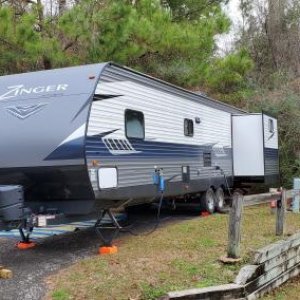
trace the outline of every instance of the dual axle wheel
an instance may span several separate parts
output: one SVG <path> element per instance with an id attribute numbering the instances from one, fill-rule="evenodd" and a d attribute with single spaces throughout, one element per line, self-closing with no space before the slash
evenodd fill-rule
<path id="1" fill-rule="evenodd" d="M 220 187 L 215 190 L 215 191 L 211 188 L 210 188 L 205 192 L 202 195 L 200 201 L 200 206 L 201 210 L 206 211 L 212 214 L 216 209 L 216 211 L 220 211 L 224 208 L 225 202 L 225 197 L 223 189 Z"/>

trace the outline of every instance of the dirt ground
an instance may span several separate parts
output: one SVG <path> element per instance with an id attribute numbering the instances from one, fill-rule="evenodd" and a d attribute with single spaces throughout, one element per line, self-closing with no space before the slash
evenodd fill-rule
<path id="1" fill-rule="evenodd" d="M 47 290 L 47 284 L 44 279 L 50 275 L 56 274 L 58 271 L 89 257 L 97 257 L 98 249 L 101 243 L 93 228 L 89 228 L 75 232 L 51 237 L 39 240 L 36 248 L 27 250 L 19 250 L 15 247 L 17 240 L 0 238 L 0 264 L 12 270 L 13 276 L 12 280 L 0 280 L 0 300 L 39 300 L 44 298 Z M 195 214 L 186 213 L 169 215 L 169 213 L 163 213 L 162 226 L 169 222 L 180 222 L 187 219 L 195 218 Z M 133 222 L 142 220 L 153 221 L 153 212 L 138 211 L 132 214 Z M 137 223 L 137 232 L 145 232 L 154 225 L 150 224 L 150 228 L 143 224 Z M 122 239 L 126 238 L 127 234 L 121 234 Z"/>

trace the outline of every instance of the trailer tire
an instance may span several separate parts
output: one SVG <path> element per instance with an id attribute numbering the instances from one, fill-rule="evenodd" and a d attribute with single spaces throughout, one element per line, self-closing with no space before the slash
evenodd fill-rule
<path id="1" fill-rule="evenodd" d="M 214 192 L 212 188 L 210 188 L 207 190 L 202 195 L 200 201 L 200 205 L 201 211 L 206 211 L 210 213 L 211 214 L 213 214 L 215 210 L 215 196 Z"/>
<path id="2" fill-rule="evenodd" d="M 215 192 L 215 205 L 216 211 L 221 212 L 224 208 L 225 202 L 225 198 L 224 191 L 222 187 L 219 187 Z"/>

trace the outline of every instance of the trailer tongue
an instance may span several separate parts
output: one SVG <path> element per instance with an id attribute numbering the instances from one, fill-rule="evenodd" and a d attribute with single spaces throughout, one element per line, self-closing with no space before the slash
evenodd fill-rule
<path id="1" fill-rule="evenodd" d="M 20 248 L 27 248 L 33 246 L 30 240 L 30 235 L 35 225 L 35 218 L 30 209 L 24 206 L 24 194 L 23 187 L 19 185 L 0 185 L 0 229 L 8 230 L 18 227 L 22 240 L 19 245 Z"/>
<path id="2" fill-rule="evenodd" d="M 6 186 L 0 185 L 0 220 L 2 221 L 2 225 L 8 224 L 11 222 L 17 221 L 21 219 L 23 217 L 24 213 L 24 195 L 22 186 Z"/>

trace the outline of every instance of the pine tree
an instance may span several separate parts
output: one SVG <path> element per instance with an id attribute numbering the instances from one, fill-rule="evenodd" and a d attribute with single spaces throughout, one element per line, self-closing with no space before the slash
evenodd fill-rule
<path id="1" fill-rule="evenodd" d="M 215 35 L 227 32 L 231 23 L 221 9 L 221 3 L 227 2 L 222 0 L 180 1 L 162 0 L 80 0 L 68 9 L 64 0 L 60 1 L 58 13 L 54 15 L 45 12 L 40 0 L 35 3 L 28 4 L 22 9 L 18 6 L 8 5 L 0 8 L 0 73 L 9 73 L 104 61 L 112 61 L 132 67 L 161 78 L 188 87 L 197 86 L 206 82 L 211 83 L 208 76 L 214 76 L 209 71 L 214 60 L 213 56 L 216 48 Z M 13 3 L 24 3 L 21 0 L 17 1 Z"/>

